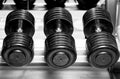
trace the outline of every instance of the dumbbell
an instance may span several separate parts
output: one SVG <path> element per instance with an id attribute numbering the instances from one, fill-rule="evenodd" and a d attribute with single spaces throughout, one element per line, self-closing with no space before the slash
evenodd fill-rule
<path id="1" fill-rule="evenodd" d="M 59 7 L 64 7 L 64 5 L 67 0 L 44 0 L 46 3 L 48 8 Z"/>
<path id="2" fill-rule="evenodd" d="M 119 53 L 117 45 L 115 38 L 112 34 L 113 30 L 113 26 L 111 20 L 110 15 L 106 10 L 99 7 L 94 7 L 96 8 L 93 8 L 87 11 L 83 16 L 84 32 L 85 36 L 87 40 L 86 42 L 87 46 L 87 57 L 88 61 L 92 66 L 100 68 L 107 68 L 115 64 L 117 61 L 119 57 Z"/>
<path id="3" fill-rule="evenodd" d="M 96 7 L 97 4 L 99 0 L 74 0 L 78 2 L 78 6 L 80 9 L 84 9 L 87 10 L 91 8 Z"/>
<path id="4" fill-rule="evenodd" d="M 3 6 L 3 2 L 6 2 L 4 0 L 0 0 L 0 10 Z"/>
<path id="5" fill-rule="evenodd" d="M 118 62 L 112 66 L 108 68 L 108 71 L 111 73 L 119 73 L 120 75 L 120 62 Z"/>
<path id="6" fill-rule="evenodd" d="M 35 29 L 34 28 L 34 22 L 35 20 L 32 14 L 25 10 L 15 10 L 8 14 L 7 18 L 6 19 L 5 31 L 6 35 L 7 35 L 3 41 L 3 45 L 1 54 L 2 56 L 2 57 L 7 64 L 13 66 L 21 66 L 29 64 L 32 60 L 34 55 L 33 46 L 33 41 L 32 37 L 34 33 Z"/>
<path id="7" fill-rule="evenodd" d="M 36 0 L 14 0 L 15 3 L 17 8 L 20 9 L 29 9 L 33 8 L 33 5 Z"/>
<path id="8" fill-rule="evenodd" d="M 120 79 L 120 73 L 109 72 L 110 79 Z"/>
<path id="9" fill-rule="evenodd" d="M 74 38 L 70 35 L 73 33 L 73 28 L 72 17 L 70 13 L 65 9 L 60 7 L 56 7 L 56 8 L 51 9 L 45 14 L 44 19 L 44 32 L 47 37 L 45 41 L 45 60 L 48 65 L 52 68 L 57 69 L 65 68 L 68 67 L 74 63 L 76 59 L 76 51 Z"/>
<path id="10" fill-rule="evenodd" d="M 108 71 L 110 75 L 110 79 L 120 79 L 120 62 L 117 62 L 116 64 L 111 67 L 108 68 Z"/>

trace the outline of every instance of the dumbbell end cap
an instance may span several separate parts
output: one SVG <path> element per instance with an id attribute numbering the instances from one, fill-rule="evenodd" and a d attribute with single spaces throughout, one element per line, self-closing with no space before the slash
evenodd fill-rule
<path id="1" fill-rule="evenodd" d="M 18 67 L 23 66 L 28 64 L 32 61 L 33 57 L 32 52 L 25 48 L 20 46 L 21 47 L 17 46 L 16 47 L 12 47 L 7 49 L 3 49 L 2 54 L 2 56 L 6 63 L 11 66 Z"/>
<path id="2" fill-rule="evenodd" d="M 14 66 L 21 66 L 25 64 L 26 58 L 23 52 L 24 51 L 18 50 L 13 50 L 9 56 L 9 58 L 8 59 L 10 64 Z"/>
<path id="3" fill-rule="evenodd" d="M 76 56 L 71 53 L 70 51 L 62 49 L 57 49 L 59 50 L 55 50 L 50 53 L 46 58 L 46 60 L 49 66 L 53 68 L 54 69 L 60 69 L 68 67 L 74 63 L 76 59 Z"/>
<path id="4" fill-rule="evenodd" d="M 117 58 L 117 56 L 114 52 L 114 51 L 107 49 L 100 49 L 94 52 L 94 53 L 90 55 L 89 60 L 88 60 L 91 64 L 92 65 L 95 67 L 100 68 L 107 68 L 111 66 L 117 62 L 119 56 L 119 54 Z"/>

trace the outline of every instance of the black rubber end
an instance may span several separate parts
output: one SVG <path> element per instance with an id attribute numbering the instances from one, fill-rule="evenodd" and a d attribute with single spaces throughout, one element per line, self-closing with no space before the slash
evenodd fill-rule
<path id="1" fill-rule="evenodd" d="M 87 10 L 96 6 L 99 1 L 100 0 L 78 0 L 76 1 L 80 4 L 78 5 L 79 7 L 78 8 L 83 10 Z"/>
<path id="2" fill-rule="evenodd" d="M 22 10 L 15 10 L 11 12 L 7 15 L 5 26 L 5 33 L 8 35 L 15 32 L 18 32 L 19 27 L 20 28 L 18 24 L 19 24 L 19 20 L 22 20 L 22 27 L 21 27 L 23 31 L 23 33 L 27 34 L 32 37 L 34 34 L 35 30 L 34 25 L 35 19 L 33 15 L 29 12 L 25 10 L 21 9 Z"/>
<path id="3" fill-rule="evenodd" d="M 13 47 L 6 50 L 4 51 L 3 49 L 3 53 L 2 56 L 4 60 L 5 60 L 8 65 L 13 66 L 20 67 L 18 66 L 23 66 L 28 64 L 32 61 L 33 57 L 33 55 L 31 55 L 31 51 L 30 51 L 25 48 L 21 47 L 17 46 L 19 47 L 15 46 L 17 47 Z"/>
<path id="4" fill-rule="evenodd" d="M 115 52 L 109 49 L 107 49 L 103 48 L 105 49 L 100 49 L 96 51 L 89 56 L 88 60 L 92 66 L 99 68 L 108 68 L 117 62 L 117 61 L 119 57 L 119 54 L 118 56 L 114 53 Z"/>
<path id="5" fill-rule="evenodd" d="M 46 2 L 47 6 L 55 8 L 53 7 L 63 7 L 63 6 L 67 0 L 43 0 Z"/>
<path id="6" fill-rule="evenodd" d="M 26 61 L 26 57 L 23 52 L 24 51 L 18 50 L 13 50 L 9 56 L 8 58 L 9 62 L 9 64 L 13 65 L 14 66 L 21 66 L 27 63 L 24 62 Z"/>
<path id="7" fill-rule="evenodd" d="M 33 8 L 33 4 L 34 4 L 36 0 L 14 0 L 15 3 L 17 8 L 20 9 L 29 9 Z"/>
<path id="8" fill-rule="evenodd" d="M 73 28 L 72 16 L 71 15 L 69 11 L 61 7 L 56 7 L 54 8 L 53 8 L 47 11 L 44 17 L 44 32 L 46 36 L 49 36 L 51 34 L 56 33 L 56 29 L 60 27 L 57 26 L 60 26 L 62 31 L 63 32 L 71 35 L 72 34 L 74 29 Z M 59 24 L 61 25 L 58 25 Z"/>
<path id="9" fill-rule="evenodd" d="M 49 52 L 50 53 L 46 55 L 48 56 L 45 57 L 45 59 L 48 65 L 54 69 L 60 69 L 68 67 L 74 63 L 76 59 L 76 55 L 73 55 L 71 52 L 71 51 L 64 49 L 56 49 L 56 50 Z"/>
<path id="10" fill-rule="evenodd" d="M 1 53 L 2 57 L 5 61 L 6 63 L 12 66 L 23 66 L 30 63 L 32 60 L 34 55 L 33 48 L 33 41 L 31 37 L 23 33 L 13 33 L 8 35 L 7 35 L 3 42 L 3 48 Z"/>
<path id="11" fill-rule="evenodd" d="M 112 34 L 113 30 L 113 25 L 111 19 L 111 17 L 108 11 L 100 7 L 94 7 L 96 8 L 92 8 L 86 12 L 83 16 L 83 20 L 84 30 L 85 37 L 87 38 L 93 33 L 97 32 L 97 31 L 98 26 L 100 30 L 98 31 L 102 31 L 107 32 Z"/>
<path id="12" fill-rule="evenodd" d="M 58 66 L 62 66 L 66 65 L 69 61 L 69 57 L 63 52 L 58 52 L 53 58 L 53 63 Z"/>
<path id="13" fill-rule="evenodd" d="M 109 68 L 109 67 L 114 65 L 117 61 L 119 57 L 119 53 L 117 45 L 115 38 L 112 34 L 105 32 L 98 32 L 100 33 L 95 33 L 90 36 L 89 37 L 86 42 L 87 44 L 88 49 L 88 53 L 87 54 L 89 63 L 93 66 L 99 68 Z"/>

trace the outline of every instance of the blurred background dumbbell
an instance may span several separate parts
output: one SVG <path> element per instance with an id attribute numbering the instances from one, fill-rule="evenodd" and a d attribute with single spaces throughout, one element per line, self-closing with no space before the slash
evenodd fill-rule
<path id="1" fill-rule="evenodd" d="M 96 7 L 96 6 L 99 1 L 100 0 L 75 0 L 75 3 L 77 1 L 78 3 L 78 7 L 81 9 L 87 10 L 91 8 Z"/>
<path id="2" fill-rule="evenodd" d="M 114 36 L 112 35 L 113 29 L 114 28 L 111 21 L 110 15 L 106 10 L 99 7 L 94 7 L 96 8 L 93 8 L 89 10 L 85 13 L 83 17 L 84 29 L 84 33 L 87 40 L 87 42 L 86 40 L 88 50 L 87 53 L 87 57 L 90 64 L 95 67 L 102 68 L 107 68 L 111 66 L 116 63 L 119 57 L 119 53 L 116 41 Z"/>
<path id="3" fill-rule="evenodd" d="M 3 6 L 3 3 L 7 2 L 5 1 L 7 0 L 0 0 L 0 10 Z"/>
<path id="4" fill-rule="evenodd" d="M 76 51 L 74 38 L 70 35 L 74 32 L 73 31 L 72 16 L 71 15 L 67 10 L 59 7 L 55 7 L 57 8 L 54 8 L 50 10 L 45 14 L 44 19 L 44 32 L 47 37 L 47 39 L 45 41 L 45 59 L 48 65 L 51 67 L 56 69 L 65 68 L 71 65 L 75 62 L 76 58 Z"/>
<path id="5" fill-rule="evenodd" d="M 65 2 L 68 0 L 44 0 L 46 3 L 46 7 L 49 9 L 56 7 L 64 7 L 65 6 Z"/>
<path id="6" fill-rule="evenodd" d="M 36 0 L 14 0 L 14 1 L 16 5 L 17 9 L 32 9 L 34 6 L 34 4 Z"/>
<path id="7" fill-rule="evenodd" d="M 120 62 L 117 62 L 116 64 L 111 67 L 108 68 L 108 71 L 110 75 L 110 79 L 120 79 Z"/>
<path id="8" fill-rule="evenodd" d="M 2 54 L 2 56 L 6 63 L 7 63 L 12 66 L 22 66 L 28 64 L 32 61 L 34 55 L 33 46 L 33 41 L 32 37 L 34 33 L 35 29 L 34 28 L 34 18 L 32 14 L 27 11 L 23 10 L 18 10 L 14 11 L 11 11 L 13 12 L 9 13 L 6 19 L 5 32 L 7 35 L 4 40 L 3 42 L 3 46 L 1 54 Z"/>

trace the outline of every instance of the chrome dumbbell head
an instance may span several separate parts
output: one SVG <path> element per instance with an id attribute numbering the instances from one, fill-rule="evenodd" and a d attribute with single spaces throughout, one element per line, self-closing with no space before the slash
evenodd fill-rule
<path id="1" fill-rule="evenodd" d="M 84 28 L 84 32 L 85 36 L 87 39 L 87 44 L 88 50 L 87 55 L 89 63 L 94 66 L 100 68 L 107 68 L 115 64 L 117 61 L 119 57 L 119 52 L 117 46 L 117 44 L 115 38 L 112 34 L 113 30 L 113 26 L 111 21 L 110 14 L 105 10 L 101 8 L 97 7 L 95 8 L 93 8 L 87 11 L 83 17 Z"/>
<path id="2" fill-rule="evenodd" d="M 28 12 L 24 10 L 16 10 L 18 11 L 14 11 L 9 14 L 8 15 L 6 21 L 5 31 L 7 35 L 3 42 L 3 46 L 2 53 L 1 53 L 3 58 L 9 65 L 14 66 L 22 66 L 30 63 L 33 58 L 34 53 L 33 50 L 33 41 L 32 37 L 34 33 L 34 17 Z"/>
<path id="3" fill-rule="evenodd" d="M 58 69 L 61 68 L 65 68 L 71 65 L 75 62 L 76 58 L 76 57 L 75 42 L 72 36 L 68 34 L 62 33 L 54 33 L 56 34 L 49 35 L 46 40 L 45 43 L 46 47 L 45 58 L 46 61 L 50 67 Z"/>
<path id="4" fill-rule="evenodd" d="M 106 10 L 99 7 L 95 7 L 97 8 L 93 8 L 87 11 L 83 16 L 84 31 L 84 33 L 86 38 L 90 36 L 92 34 L 98 32 L 102 32 L 102 31 L 111 33 L 112 35 L 113 30 L 113 26 L 111 20 L 110 14 L 109 14 L 107 10 L 106 12 Z"/>
<path id="5" fill-rule="evenodd" d="M 44 18 L 44 32 L 46 36 L 47 36 L 54 33 L 58 32 L 62 32 L 70 34 L 74 33 L 73 32 L 73 26 L 72 17 L 70 13 L 65 9 L 60 7 L 57 7 L 49 10 L 48 11 L 45 15 Z"/>
<path id="6" fill-rule="evenodd" d="M 46 50 L 45 53 L 45 59 L 49 66 L 52 66 L 50 67 L 58 69 L 61 68 L 65 68 L 71 65 L 75 62 L 76 58 L 76 54 L 75 43 L 73 37 L 71 35 L 73 32 L 73 27 L 71 14 L 65 9 L 59 7 L 55 7 L 57 8 L 54 8 L 50 10 L 45 14 L 44 21 L 44 28 L 45 36 L 46 34 L 47 38 L 45 41 Z"/>

